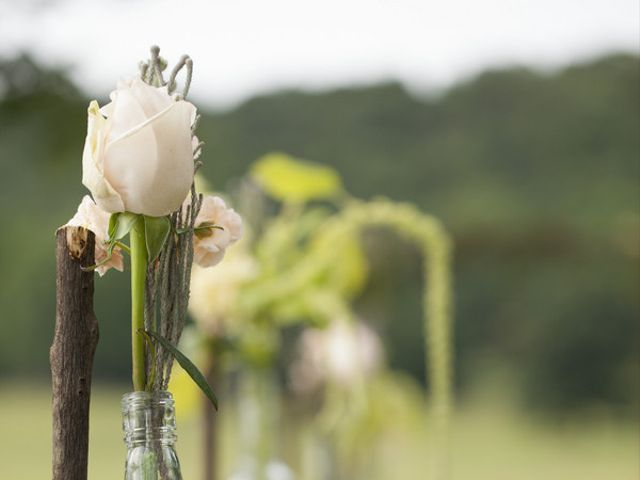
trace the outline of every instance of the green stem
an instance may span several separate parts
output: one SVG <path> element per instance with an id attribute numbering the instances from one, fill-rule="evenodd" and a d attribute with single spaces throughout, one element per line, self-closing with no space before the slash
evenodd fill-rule
<path id="1" fill-rule="evenodd" d="M 145 344 L 144 337 L 137 332 L 144 327 L 144 311 L 147 258 L 144 217 L 140 214 L 130 233 L 131 269 L 131 324 L 132 346 L 132 374 L 134 391 L 141 391 L 145 389 L 146 382 L 145 363 Z"/>

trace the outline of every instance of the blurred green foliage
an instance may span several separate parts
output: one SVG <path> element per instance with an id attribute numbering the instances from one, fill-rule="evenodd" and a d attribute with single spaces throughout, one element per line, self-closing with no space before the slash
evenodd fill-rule
<path id="1" fill-rule="evenodd" d="M 318 93 L 285 92 L 253 99 L 226 113 L 205 112 L 197 135 L 206 142 L 203 171 L 217 189 L 235 189 L 235 179 L 246 173 L 251 163 L 267 152 L 280 151 L 327 164 L 339 171 L 348 190 L 362 199 L 383 194 L 396 200 L 415 202 L 419 208 L 442 219 L 455 240 L 456 334 L 457 368 L 461 392 L 482 378 L 483 359 L 510 365 L 517 390 L 530 405 L 562 409 L 602 402 L 625 409 L 637 398 L 639 312 L 640 156 L 640 70 L 637 56 L 614 55 L 545 75 L 521 68 L 488 72 L 435 97 L 419 100 L 395 83 Z M 46 70 L 25 56 L 0 62 L 0 219 L 3 227 L 0 248 L 0 376 L 46 375 L 48 347 L 52 338 L 55 301 L 53 231 L 72 216 L 84 192 L 80 166 L 88 102 L 62 71 Z M 357 303 L 363 315 L 383 332 L 392 364 L 424 379 L 420 330 L 421 275 L 417 250 L 390 234 L 381 232 L 366 239 L 372 274 L 370 283 Z M 96 309 L 100 320 L 101 336 L 96 362 L 97 377 L 128 378 L 128 278 L 113 272 L 97 282 Z"/>

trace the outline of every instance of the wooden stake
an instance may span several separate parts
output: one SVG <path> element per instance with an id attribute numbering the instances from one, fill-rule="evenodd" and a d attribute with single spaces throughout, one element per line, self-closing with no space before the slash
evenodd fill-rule
<path id="1" fill-rule="evenodd" d="M 53 480 L 87 480 L 89 411 L 93 359 L 98 340 L 98 323 L 93 310 L 94 272 L 84 272 L 80 267 L 94 265 L 94 254 L 95 238 L 93 233 L 81 227 L 62 227 L 56 233 L 56 319 L 54 340 L 50 350 L 53 398 L 53 458 L 52 466 Z"/>

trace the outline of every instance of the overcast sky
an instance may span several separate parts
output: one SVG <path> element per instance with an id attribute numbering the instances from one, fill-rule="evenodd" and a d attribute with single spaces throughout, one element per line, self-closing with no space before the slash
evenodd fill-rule
<path id="1" fill-rule="evenodd" d="M 256 93 L 291 87 L 321 89 L 342 85 L 367 83 L 395 78 L 418 90 L 440 89 L 489 67 L 519 64 L 550 69 L 613 50 L 640 51 L 640 8 L 638 0 L 373 0 L 206 0 L 132 0 L 84 0 L 34 1 L 0 0 L 0 56 L 9 56 L 23 49 L 34 53 L 40 61 L 73 65 L 73 78 L 90 94 L 103 95 L 112 89 L 117 79 L 135 74 L 138 60 L 146 57 L 150 44 L 160 44 L 164 55 L 174 62 L 183 53 L 190 53 L 196 65 L 192 96 L 215 106 L 229 106 Z"/>

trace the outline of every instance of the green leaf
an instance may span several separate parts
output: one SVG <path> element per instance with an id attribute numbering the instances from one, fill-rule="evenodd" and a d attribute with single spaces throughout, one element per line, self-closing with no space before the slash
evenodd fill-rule
<path id="1" fill-rule="evenodd" d="M 194 235 L 199 238 L 205 238 L 213 235 L 212 229 L 224 230 L 224 227 L 215 224 L 211 222 L 203 222 L 193 229 L 194 231 Z"/>
<path id="2" fill-rule="evenodd" d="M 113 238 L 118 222 L 119 217 L 121 212 L 111 214 L 109 221 L 108 234 L 108 235 L 110 239 Z"/>
<path id="3" fill-rule="evenodd" d="M 218 401 L 213 391 L 207 382 L 204 376 L 192 362 L 174 346 L 167 340 L 155 332 L 146 330 L 148 331 L 141 331 L 138 333 L 151 337 L 173 356 L 174 358 L 186 372 L 212 403 L 215 409 L 218 410 Z"/>
<path id="4" fill-rule="evenodd" d="M 212 229 L 224 230 L 224 227 L 214 224 L 210 222 L 204 222 L 198 225 L 192 229 L 188 228 L 180 228 L 176 230 L 176 233 L 180 235 L 188 232 L 193 231 L 195 235 L 199 238 L 203 238 L 213 235 Z"/>
<path id="5" fill-rule="evenodd" d="M 130 212 L 119 212 L 111 215 L 109 222 L 109 241 L 114 242 L 123 238 L 130 232 L 138 217 L 138 215 Z"/>
<path id="6" fill-rule="evenodd" d="M 337 196 L 343 191 L 341 179 L 337 171 L 330 167 L 322 164 L 298 159 L 282 153 L 271 153 L 259 158 L 251 168 L 251 176 L 268 194 L 279 200 L 287 202 L 304 202 L 316 199 L 324 199 Z"/>
<path id="7" fill-rule="evenodd" d="M 156 217 L 144 216 L 146 242 L 148 257 L 148 262 L 154 261 L 159 255 L 169 235 L 171 228 L 171 223 L 168 216 L 160 217 Z"/>

